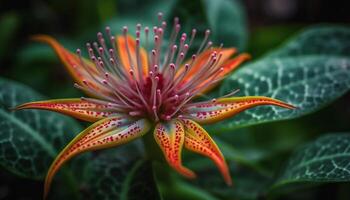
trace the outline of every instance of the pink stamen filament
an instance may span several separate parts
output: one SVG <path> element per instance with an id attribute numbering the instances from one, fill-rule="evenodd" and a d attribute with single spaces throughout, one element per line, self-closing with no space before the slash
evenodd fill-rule
<path id="1" fill-rule="evenodd" d="M 223 70 L 219 64 L 222 57 L 221 47 L 217 51 L 212 51 L 206 62 L 189 79 L 189 73 L 192 67 L 198 64 L 199 60 L 197 55 L 211 47 L 213 43 L 209 40 L 210 30 L 205 31 L 205 36 L 196 54 L 193 55 L 191 61 L 185 64 L 184 61 L 196 35 L 196 29 L 193 29 L 189 38 L 186 33 L 182 33 L 179 39 L 177 39 L 181 28 L 178 18 L 174 18 L 174 25 L 171 32 L 170 39 L 167 49 L 163 55 L 161 50 L 165 31 L 167 24 L 162 20 L 163 14 L 159 12 L 158 17 L 160 25 L 153 27 L 153 36 L 150 36 L 148 27 L 143 28 L 146 39 L 146 50 L 148 58 L 148 63 L 143 63 L 141 52 L 140 34 L 142 29 L 141 24 L 136 24 L 136 33 L 135 46 L 132 46 L 129 42 L 127 27 L 123 27 L 123 36 L 126 54 L 130 66 L 123 66 L 116 47 L 116 39 L 111 33 L 110 27 L 106 27 L 106 35 L 109 40 L 105 40 L 102 33 L 97 34 L 98 41 L 87 45 L 88 54 L 93 64 L 91 67 L 81 56 L 81 52 L 78 48 L 77 52 L 81 66 L 88 75 L 86 80 L 82 80 L 82 85 L 75 84 L 77 88 L 87 92 L 103 100 L 99 100 L 92 98 L 81 98 L 85 101 L 102 105 L 101 110 L 115 112 L 121 112 L 134 117 L 151 117 L 154 121 L 165 120 L 169 120 L 175 116 L 181 117 L 182 107 L 192 105 L 188 103 L 191 100 L 207 87 L 211 86 L 222 79 L 221 75 Z M 149 44 L 149 37 L 153 38 L 154 45 L 152 50 L 148 50 Z M 234 91 L 222 97 L 228 97 L 233 95 L 237 92 Z M 148 75 L 145 74 L 144 65 L 148 65 Z M 79 66 L 74 66 L 78 70 Z M 162 65 L 160 62 L 162 56 Z M 210 100 L 213 102 L 217 100 Z"/>

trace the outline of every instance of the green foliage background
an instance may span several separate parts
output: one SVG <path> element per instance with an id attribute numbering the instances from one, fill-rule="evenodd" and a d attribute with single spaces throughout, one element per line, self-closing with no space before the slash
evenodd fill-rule
<path id="1" fill-rule="evenodd" d="M 86 41 L 95 41 L 96 33 L 108 25 L 116 33 L 120 33 L 121 27 L 127 24 L 132 31 L 136 23 L 151 26 L 157 22 L 156 13 L 161 10 L 170 24 L 174 16 L 180 17 L 184 31 L 190 32 L 193 27 L 202 32 L 209 27 L 213 32 L 211 39 L 217 44 L 224 43 L 224 46 L 235 46 L 241 51 L 247 51 L 255 57 L 230 76 L 208 96 L 220 96 L 236 88 L 240 89 L 239 96 L 262 95 L 277 98 L 296 105 L 298 109 L 291 111 L 269 107 L 261 107 L 247 111 L 233 118 L 206 128 L 214 138 L 228 161 L 234 182 L 233 188 L 226 186 L 213 163 L 200 156 L 185 152 L 184 164 L 198 173 L 198 179 L 194 181 L 186 180 L 175 173 L 166 165 L 145 160 L 142 142 L 137 141 L 119 148 L 84 154 L 74 159 L 56 176 L 50 198 L 55 199 L 206 199 L 210 200 L 227 199 L 320 199 L 330 192 L 332 199 L 350 199 L 350 155 L 349 92 L 350 86 L 350 29 L 347 25 L 321 24 L 309 26 L 303 25 L 286 25 L 249 29 L 246 9 L 239 0 L 199 0 L 191 1 L 179 0 L 163 1 L 159 0 L 131 1 L 124 0 L 86 1 L 45 1 L 33 0 L 13 9 L 3 10 L 0 14 L 0 114 L 0 188 L 7 188 L 8 192 L 0 192 L 0 199 L 41 199 L 44 176 L 53 158 L 86 124 L 55 113 L 35 110 L 12 112 L 9 108 L 21 103 L 39 99 L 77 97 L 83 95 L 74 89 L 70 78 L 50 47 L 30 41 L 30 35 L 41 33 L 53 35 L 69 49 L 83 48 Z M 195 46 L 199 44 L 199 40 L 194 42 Z"/>

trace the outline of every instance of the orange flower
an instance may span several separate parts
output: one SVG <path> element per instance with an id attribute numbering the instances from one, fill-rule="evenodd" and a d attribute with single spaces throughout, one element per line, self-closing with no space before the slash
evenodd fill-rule
<path id="1" fill-rule="evenodd" d="M 185 33 L 179 35 L 180 25 L 177 18 L 175 18 L 169 42 L 165 51 L 162 50 L 164 33 L 166 25 L 159 14 L 160 25 L 154 27 L 151 34 L 147 26 L 142 31 L 141 24 L 137 24 L 136 39 L 129 36 L 127 27 L 123 27 L 123 35 L 115 37 L 111 34 L 110 28 L 106 27 L 106 36 L 98 32 L 98 42 L 87 44 L 88 59 L 82 57 L 80 48 L 74 53 L 68 51 L 52 38 L 44 35 L 36 36 L 36 40 L 48 43 L 52 46 L 76 82 L 75 86 L 87 94 L 91 98 L 82 98 L 60 99 L 27 103 L 17 107 L 17 109 L 44 109 L 58 112 L 94 123 L 75 137 L 61 152 L 53 162 L 46 176 L 44 197 L 48 193 L 52 179 L 55 174 L 63 164 L 73 157 L 83 152 L 112 147 L 134 140 L 153 130 L 154 139 L 158 144 L 170 166 L 185 177 L 194 178 L 196 173 L 182 165 L 181 154 L 183 147 L 208 157 L 216 164 L 223 176 L 226 183 L 230 185 L 231 181 L 228 167 L 223 156 L 218 147 L 201 125 L 212 123 L 231 117 L 247 109 L 261 105 L 273 105 L 293 109 L 292 105 L 271 98 L 258 96 L 242 97 L 232 97 L 234 93 L 228 94 L 219 98 L 202 102 L 191 102 L 195 97 L 209 90 L 250 56 L 244 53 L 232 58 L 237 49 L 232 48 L 212 47 L 212 42 L 208 41 L 210 30 L 205 31 L 205 37 L 196 53 L 186 60 L 188 52 L 196 33 L 194 28 L 189 38 Z M 146 49 L 142 48 L 140 44 L 141 31 L 145 34 L 146 42 Z M 151 50 L 149 40 L 151 36 L 153 41 Z"/>

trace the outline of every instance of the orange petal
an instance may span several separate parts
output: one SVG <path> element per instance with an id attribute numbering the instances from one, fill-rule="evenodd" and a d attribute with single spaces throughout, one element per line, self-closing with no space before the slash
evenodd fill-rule
<path id="1" fill-rule="evenodd" d="M 58 41 L 51 37 L 47 35 L 37 35 L 32 37 L 33 40 L 46 43 L 50 45 L 55 51 L 75 81 L 81 84 L 83 79 L 88 78 L 89 76 L 85 70 L 81 65 L 81 63 L 79 57 L 75 54 L 69 51 L 59 44 Z M 85 61 L 87 66 L 91 72 L 96 73 L 97 73 L 93 63 L 89 62 L 91 61 L 83 60 Z"/>
<path id="2" fill-rule="evenodd" d="M 112 147 L 128 142 L 132 140 L 145 134 L 150 128 L 149 122 L 147 120 L 143 119 L 133 122 L 127 119 L 119 117 L 109 117 L 111 118 L 106 118 L 95 123 L 83 131 L 72 140 L 59 154 L 55 159 L 51 165 L 49 169 L 45 180 L 44 199 L 48 194 L 53 177 L 63 164 L 69 160 L 73 157 L 83 152 Z"/>
<path id="3" fill-rule="evenodd" d="M 172 121 L 164 123 L 158 123 L 155 128 L 154 132 L 154 136 L 156 141 L 161 148 L 166 159 L 170 166 L 174 168 L 178 172 L 184 176 L 190 178 L 194 178 L 195 174 L 190 170 L 182 165 L 181 153 L 184 140 L 185 133 L 184 132 L 184 128 L 181 122 L 177 120 Z"/>
<path id="4" fill-rule="evenodd" d="M 223 69 L 223 71 L 219 74 L 217 78 L 222 78 L 230 73 L 236 69 L 245 61 L 249 60 L 251 57 L 249 54 L 243 53 L 234 58 L 227 61 L 221 66 Z M 201 91 L 201 93 L 206 93 L 216 86 L 219 83 L 218 81 L 217 84 L 213 84 Z M 210 80 L 206 80 L 208 81 L 205 81 L 201 84 L 196 87 L 199 88 L 204 85 L 208 83 Z"/>
<path id="5" fill-rule="evenodd" d="M 224 178 L 225 182 L 229 185 L 233 184 L 231 178 L 230 174 L 229 169 L 223 156 L 221 152 L 215 143 L 209 135 L 200 125 L 193 121 L 192 120 L 184 119 L 183 122 L 184 122 L 185 132 L 185 147 L 190 150 L 208 157 L 216 164 Z"/>
<path id="6" fill-rule="evenodd" d="M 236 52 L 236 49 L 234 48 L 225 48 L 221 49 L 217 48 L 213 48 L 205 51 L 197 56 L 197 57 L 194 64 L 193 65 L 187 73 L 182 82 L 182 84 L 188 82 L 208 61 L 208 60 L 213 52 L 216 51 L 222 53 L 222 56 L 219 62 L 218 61 L 218 66 L 222 65 L 225 62 Z M 185 67 L 182 67 L 178 70 L 177 75 L 178 75 L 183 72 L 184 68 Z M 184 63 L 189 63 L 192 61 L 190 60 L 186 62 Z"/>
<path id="7" fill-rule="evenodd" d="M 109 95 L 111 92 L 100 84 L 96 82 L 93 78 L 92 79 L 90 73 L 91 74 L 94 75 L 98 74 L 94 64 L 88 60 L 87 59 L 83 59 L 84 64 L 85 62 L 85 67 L 83 66 L 79 57 L 75 54 L 69 51 L 59 44 L 58 41 L 51 37 L 46 35 L 37 35 L 32 37 L 33 40 L 46 43 L 50 45 L 54 50 L 59 57 L 70 74 L 73 78 L 75 82 L 81 85 L 84 85 L 83 80 L 85 80 L 89 82 L 90 87 L 91 87 L 95 90 L 107 95 Z M 90 74 L 87 71 L 85 70 L 89 70 Z M 90 95 L 92 94 L 87 93 Z"/>
<path id="8" fill-rule="evenodd" d="M 221 72 L 219 76 L 221 77 L 226 75 L 233 71 L 233 70 L 237 69 L 238 66 L 245 61 L 246 61 L 252 58 L 251 57 L 250 55 L 246 53 L 242 53 L 237 56 L 236 57 L 229 60 L 224 63 L 223 62 L 222 68 L 223 66 L 223 71 Z"/>
<path id="9" fill-rule="evenodd" d="M 271 98 L 259 96 L 249 96 L 247 97 L 235 97 L 218 99 L 217 101 L 213 102 L 210 101 L 204 102 L 195 103 L 185 107 L 183 112 L 185 112 L 184 117 L 187 117 L 201 124 L 207 124 L 217 122 L 233 116 L 245 110 L 256 106 L 265 105 L 273 105 L 278 106 L 289 109 L 294 109 L 295 107 L 291 105 L 281 101 Z"/>
<path id="10" fill-rule="evenodd" d="M 94 122 L 103 118 L 107 117 L 111 115 L 115 115 L 115 112 L 111 112 L 112 107 L 107 104 L 102 104 L 94 103 L 82 100 L 79 98 L 73 98 L 71 99 L 60 99 L 44 101 L 40 101 L 27 103 L 17 106 L 14 110 L 29 109 L 36 109 L 49 110 L 53 111 L 72 116 L 79 119 L 87 121 Z"/>
<path id="11" fill-rule="evenodd" d="M 125 40 L 125 36 L 117 36 L 117 41 L 116 39 L 119 54 L 121 62 L 127 73 L 131 68 L 132 64 L 134 69 L 137 69 L 136 45 L 136 43 L 135 39 L 132 36 L 128 35 L 127 36 Z M 140 48 L 140 61 L 142 72 L 143 70 L 143 75 L 148 75 L 148 64 L 147 53 L 145 49 L 141 47 Z M 128 49 L 130 53 L 130 59 L 128 53 Z M 137 70 L 133 70 L 136 72 L 137 74 Z"/>

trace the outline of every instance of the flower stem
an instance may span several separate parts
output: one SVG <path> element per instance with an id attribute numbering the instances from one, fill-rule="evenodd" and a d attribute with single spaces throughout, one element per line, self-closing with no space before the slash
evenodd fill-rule
<path id="1" fill-rule="evenodd" d="M 142 138 L 144 146 L 146 156 L 146 160 L 147 159 L 154 161 L 165 162 L 165 160 L 162 152 L 160 148 L 156 142 L 153 135 L 153 132 L 149 132 L 144 136 Z M 152 128 L 151 130 L 153 130 Z"/>

